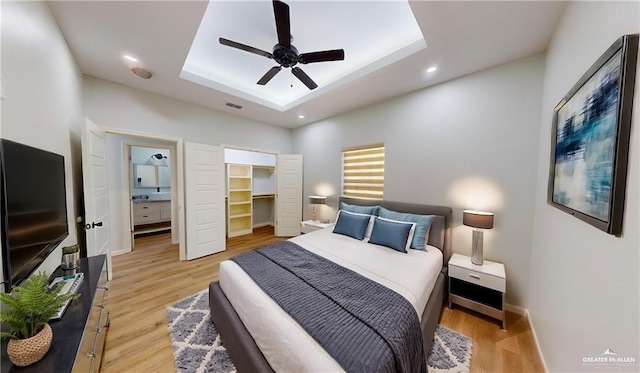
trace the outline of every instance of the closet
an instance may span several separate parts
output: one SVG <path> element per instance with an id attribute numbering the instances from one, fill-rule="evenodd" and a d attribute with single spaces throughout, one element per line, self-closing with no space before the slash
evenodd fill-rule
<path id="1" fill-rule="evenodd" d="M 233 237 L 250 233 L 252 232 L 252 212 L 253 208 L 252 197 L 252 166 L 248 165 L 232 164 L 227 164 L 227 217 L 228 237 Z"/>
<path id="2" fill-rule="evenodd" d="M 227 215 L 227 237 L 234 237 L 251 233 L 254 227 L 269 225 L 275 226 L 276 166 L 277 154 L 228 148 L 225 147 Z"/>

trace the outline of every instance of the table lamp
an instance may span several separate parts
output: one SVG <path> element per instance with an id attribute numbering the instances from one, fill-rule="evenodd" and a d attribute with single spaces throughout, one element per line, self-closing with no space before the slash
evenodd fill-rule
<path id="1" fill-rule="evenodd" d="M 325 204 L 327 196 L 314 195 L 308 197 L 309 199 L 310 204 L 312 204 L 313 221 L 317 221 L 316 212 L 316 206 Z"/>
<path id="2" fill-rule="evenodd" d="M 486 212 L 469 210 L 463 210 L 463 224 L 477 229 L 473 230 L 472 245 L 472 253 L 471 260 L 474 265 L 483 265 L 483 231 L 480 229 L 493 229 L 494 214 L 490 212 Z"/>

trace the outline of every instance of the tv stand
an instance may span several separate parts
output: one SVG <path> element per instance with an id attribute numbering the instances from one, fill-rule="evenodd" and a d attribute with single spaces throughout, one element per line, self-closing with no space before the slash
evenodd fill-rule
<path id="1" fill-rule="evenodd" d="M 109 312 L 105 306 L 107 287 L 106 256 L 100 255 L 92 257 L 80 259 L 78 270 L 64 271 L 59 268 L 51 275 L 51 279 L 77 272 L 84 272 L 84 280 L 79 289 L 80 297 L 72 301 L 60 320 L 49 322 L 53 332 L 53 339 L 51 347 L 43 359 L 27 367 L 15 367 L 10 361 L 6 353 L 6 339 L 2 344 L 2 359 L 1 372 L 63 373 L 70 372 L 99 372 L 103 347 L 109 323 Z"/>

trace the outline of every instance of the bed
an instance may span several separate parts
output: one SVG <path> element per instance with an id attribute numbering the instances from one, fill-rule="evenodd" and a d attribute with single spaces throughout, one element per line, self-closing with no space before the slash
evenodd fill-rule
<path id="1" fill-rule="evenodd" d="M 359 272 L 366 272 L 366 276 L 398 293 L 409 300 L 419 318 L 424 354 L 428 354 L 445 296 L 446 264 L 450 257 L 450 230 L 452 210 L 448 207 L 385 201 L 363 200 L 343 197 L 340 201 L 351 205 L 368 206 L 378 205 L 393 211 L 424 215 L 434 215 L 427 240 L 427 252 L 408 250 L 410 255 L 396 255 L 386 248 L 376 249 L 364 242 L 352 243 L 346 241 L 354 239 L 331 233 L 331 228 L 296 237 L 289 240 L 309 251 L 322 256 L 344 267 Z M 255 283 L 236 263 L 226 261 L 221 264 L 219 281 L 210 283 L 209 296 L 212 319 L 234 364 L 239 372 L 273 372 L 274 368 L 279 371 L 298 371 L 302 370 L 329 371 L 342 370 L 333 359 L 266 294 Z M 406 271 L 412 275 L 408 278 L 392 271 L 380 271 L 382 263 L 391 263 L 394 259 L 410 265 L 431 266 L 430 274 L 421 275 L 419 271 Z M 340 257 L 334 257 L 327 247 L 345 244 Z M 355 261 L 351 259 L 363 257 L 363 250 L 367 250 L 376 259 Z"/>

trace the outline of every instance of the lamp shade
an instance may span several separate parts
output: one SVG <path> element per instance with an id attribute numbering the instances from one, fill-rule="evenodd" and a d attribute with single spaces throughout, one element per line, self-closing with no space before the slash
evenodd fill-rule
<path id="1" fill-rule="evenodd" d="M 494 214 L 490 212 L 486 212 L 469 210 L 463 210 L 463 224 L 471 227 L 485 229 L 492 229 L 494 221 Z"/>
<path id="2" fill-rule="evenodd" d="M 327 197 L 325 196 L 315 195 L 307 197 L 309 198 L 309 203 L 312 204 L 325 204 L 326 199 Z"/>

